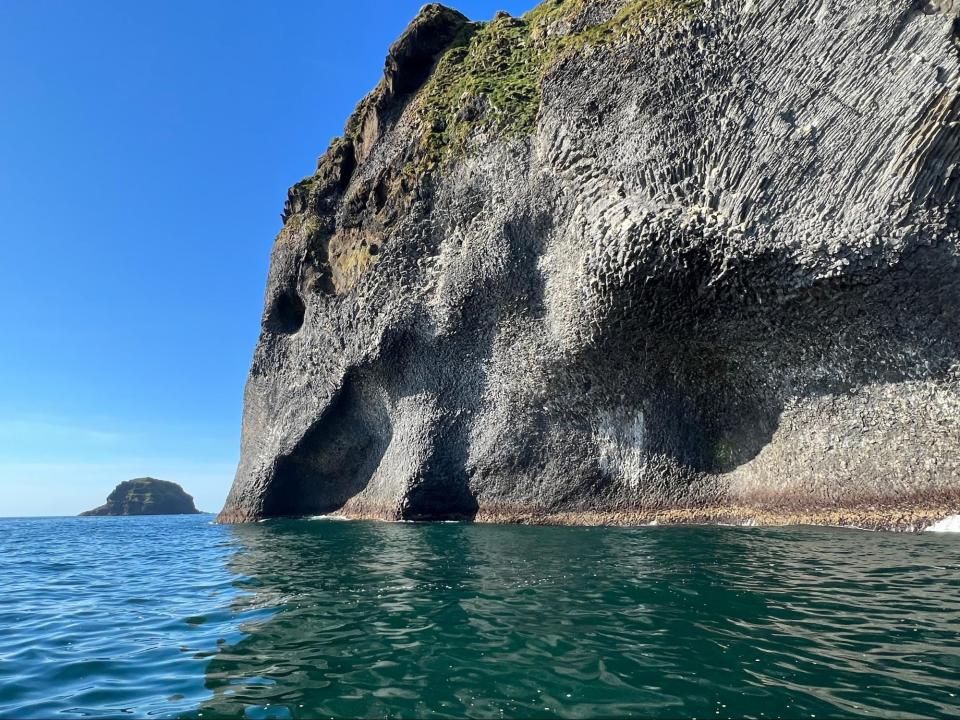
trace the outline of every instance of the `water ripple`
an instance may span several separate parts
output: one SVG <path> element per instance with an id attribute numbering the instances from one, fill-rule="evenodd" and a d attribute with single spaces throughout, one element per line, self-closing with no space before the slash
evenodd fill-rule
<path id="1" fill-rule="evenodd" d="M 200 519 L 95 519 L 0 522 L 0 566 L 6 585 L 0 610 L 0 717 L 93 716 L 283 718 L 344 717 L 785 717 L 948 717 L 960 715 L 960 537 L 937 535 L 914 536 L 827 529 L 683 528 L 546 528 L 445 524 L 429 525 L 304 521 L 221 528 Z"/>
<path id="2" fill-rule="evenodd" d="M 191 516 L 171 518 L 72 518 L 0 520 L 0 575 L 4 583 L 0 615 L 0 717 L 20 718 L 79 717 L 174 717 L 192 710 L 211 694 L 204 685 L 204 670 L 218 643 L 240 640 L 236 617 L 230 607 L 236 577 L 225 565 L 235 546 L 225 528 L 211 525 L 209 516 Z M 212 620 L 201 627 L 189 622 L 202 611 Z M 197 649 L 210 651 L 202 661 L 193 655 Z"/>
<path id="3" fill-rule="evenodd" d="M 232 561 L 233 570 L 257 579 L 254 597 L 274 602 L 278 613 L 212 660 L 206 678 L 214 697 L 202 705 L 203 716 L 264 717 L 444 717 L 825 717 L 829 716 L 940 717 L 957 715 L 960 680 L 960 540 L 836 530 L 699 528 L 605 529 L 280 522 L 232 529 L 244 549 Z"/>

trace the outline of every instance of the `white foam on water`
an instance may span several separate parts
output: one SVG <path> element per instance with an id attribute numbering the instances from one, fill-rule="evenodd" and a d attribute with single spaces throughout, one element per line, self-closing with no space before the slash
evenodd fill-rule
<path id="1" fill-rule="evenodd" d="M 709 523 L 709 525 L 714 525 L 722 527 L 750 528 L 759 526 L 753 518 L 748 518 L 748 519 L 736 522 L 727 523 L 723 522 Z M 768 527 L 782 527 L 778 526 L 772 525 Z"/>
<path id="2" fill-rule="evenodd" d="M 333 515 L 318 515 L 309 517 L 310 520 L 321 520 L 344 521 L 348 521 L 351 519 L 345 516 Z"/>
<path id="3" fill-rule="evenodd" d="M 924 529 L 927 532 L 950 533 L 960 533 L 960 515 L 953 515 L 945 518 Z"/>

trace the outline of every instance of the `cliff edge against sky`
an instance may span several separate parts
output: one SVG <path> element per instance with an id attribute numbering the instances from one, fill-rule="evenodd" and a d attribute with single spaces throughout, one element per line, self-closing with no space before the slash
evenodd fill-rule
<path id="1" fill-rule="evenodd" d="M 756 521 L 919 527 L 960 511 L 960 212 L 960 22 L 952 0 L 851 3 L 816 1 L 549 0 L 525 16 L 476 23 L 440 5 L 427 5 L 389 51 L 383 79 L 359 106 L 310 177 L 291 188 L 272 256 L 262 328 L 246 390 L 241 461 L 221 521 L 329 513 L 390 519 L 464 518 L 540 522 Z"/>

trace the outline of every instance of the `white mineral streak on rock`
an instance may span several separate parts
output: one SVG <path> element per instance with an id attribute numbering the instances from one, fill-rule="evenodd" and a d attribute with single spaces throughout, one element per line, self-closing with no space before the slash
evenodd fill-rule
<path id="1" fill-rule="evenodd" d="M 643 413 L 627 414 L 610 411 L 601 414 L 598 419 L 595 434 L 599 455 L 600 467 L 623 483 L 634 489 L 638 487 L 642 471 L 647 459 L 646 449 L 644 444 L 645 432 Z"/>

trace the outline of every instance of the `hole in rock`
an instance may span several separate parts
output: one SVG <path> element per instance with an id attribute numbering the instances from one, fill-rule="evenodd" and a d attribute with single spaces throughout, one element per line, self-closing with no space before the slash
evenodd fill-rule
<path id="1" fill-rule="evenodd" d="M 267 326 L 271 331 L 287 334 L 296 333 L 302 326 L 304 321 L 306 308 L 300 296 L 296 292 L 287 291 L 278 296 L 272 306 L 267 319 Z"/>

